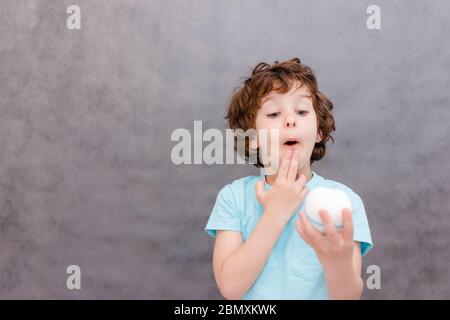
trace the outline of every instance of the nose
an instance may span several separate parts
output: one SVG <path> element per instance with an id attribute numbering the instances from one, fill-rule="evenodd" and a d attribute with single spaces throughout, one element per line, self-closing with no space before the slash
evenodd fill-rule
<path id="1" fill-rule="evenodd" d="M 296 126 L 295 117 L 291 116 L 293 115 L 288 115 L 285 121 L 285 124 L 287 128 L 292 128 Z"/>

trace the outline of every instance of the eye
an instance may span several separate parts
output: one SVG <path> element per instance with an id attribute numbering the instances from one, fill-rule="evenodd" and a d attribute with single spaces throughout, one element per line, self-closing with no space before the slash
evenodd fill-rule
<path id="1" fill-rule="evenodd" d="M 280 113 L 281 112 L 276 112 L 266 115 L 270 118 L 274 118 L 277 117 Z"/>
<path id="2" fill-rule="evenodd" d="M 298 114 L 302 116 L 306 116 L 308 113 L 309 112 L 304 110 L 300 110 L 296 112 L 298 113 L 296 114 Z"/>

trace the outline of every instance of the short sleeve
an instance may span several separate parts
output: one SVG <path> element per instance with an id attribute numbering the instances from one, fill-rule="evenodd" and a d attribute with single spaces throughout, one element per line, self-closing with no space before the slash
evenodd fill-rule
<path id="1" fill-rule="evenodd" d="M 227 185 L 222 188 L 218 194 L 217 198 L 211 213 L 209 219 L 205 228 L 205 232 L 213 237 L 216 237 L 216 230 L 242 231 L 241 222 L 238 209 L 236 203 L 231 186 Z"/>
<path id="2" fill-rule="evenodd" d="M 355 193 L 353 193 L 352 201 L 353 211 L 352 219 L 353 221 L 354 237 L 354 241 L 357 241 L 361 243 L 361 256 L 365 256 L 373 247 L 373 243 L 372 241 L 371 234 L 366 214 L 364 205 L 360 197 Z"/>

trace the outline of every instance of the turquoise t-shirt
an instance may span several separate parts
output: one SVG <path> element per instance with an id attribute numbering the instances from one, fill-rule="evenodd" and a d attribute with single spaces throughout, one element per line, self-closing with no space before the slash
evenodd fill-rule
<path id="1" fill-rule="evenodd" d="M 327 288 L 322 267 L 314 251 L 300 236 L 295 228 L 295 220 L 304 206 L 304 201 L 286 225 L 274 247 L 264 267 L 252 286 L 242 299 L 328 299 Z M 255 185 L 259 179 L 264 179 L 263 175 L 259 176 L 250 176 L 235 180 L 221 189 L 204 231 L 215 238 L 217 230 L 229 230 L 241 232 L 245 242 L 263 214 L 263 208 L 256 198 Z M 319 186 L 343 190 L 349 197 L 353 207 L 354 240 L 361 242 L 361 253 L 363 257 L 373 246 L 369 226 L 363 203 L 360 197 L 348 187 L 335 181 L 326 179 L 312 171 L 312 177 L 306 184 L 309 191 Z M 269 190 L 271 186 L 265 182 L 265 189 Z"/>

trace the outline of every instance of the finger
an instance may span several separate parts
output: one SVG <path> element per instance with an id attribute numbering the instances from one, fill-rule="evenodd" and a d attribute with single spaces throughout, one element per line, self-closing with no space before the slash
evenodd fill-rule
<path id="1" fill-rule="evenodd" d="M 324 225 L 325 231 L 325 233 L 329 240 L 333 242 L 337 242 L 339 240 L 339 236 L 334 225 L 334 222 L 332 221 L 330 216 L 326 210 L 322 209 L 319 212 L 320 217 Z"/>
<path id="2" fill-rule="evenodd" d="M 305 231 L 304 224 L 303 226 L 302 219 L 302 214 L 304 214 L 304 210 L 298 214 L 300 215 L 296 221 L 296 228 L 299 232 L 300 233 L 301 231 L 301 235 L 304 240 L 310 245 L 312 245 L 311 241 L 307 235 Z"/>
<path id="3" fill-rule="evenodd" d="M 301 191 L 300 192 L 299 197 L 300 203 L 302 203 L 306 197 L 309 191 L 307 187 L 306 186 L 304 187 L 299 187 Z"/>
<path id="4" fill-rule="evenodd" d="M 311 243 L 316 247 L 317 247 L 321 246 L 324 236 L 318 231 L 314 228 L 308 220 L 303 210 L 300 214 L 301 214 L 301 218 L 300 219 L 302 224 L 305 231 L 306 236 L 310 239 Z"/>
<path id="5" fill-rule="evenodd" d="M 351 211 L 347 208 L 346 208 L 344 209 L 343 210 L 343 236 L 346 241 L 353 241 L 353 226 L 352 215 Z"/>
<path id="6" fill-rule="evenodd" d="M 295 222 L 295 226 L 297 231 L 301 237 L 308 245 L 312 246 L 312 244 L 310 240 L 307 236 L 305 232 L 304 227 L 303 227 L 300 219 L 297 219 Z"/>
<path id="7" fill-rule="evenodd" d="M 284 181 L 286 180 L 288 168 L 290 163 L 290 159 L 293 151 L 289 150 L 283 155 L 283 157 L 276 179 L 276 181 Z"/>
<path id="8" fill-rule="evenodd" d="M 257 198 L 259 199 L 263 197 L 266 191 L 265 192 L 264 185 L 264 178 L 259 180 L 258 180 L 255 186 L 255 190 Z"/>
<path id="9" fill-rule="evenodd" d="M 289 166 L 287 176 L 287 181 L 294 182 L 296 177 L 298 167 L 297 152 L 293 152 L 292 155 Z"/>
<path id="10" fill-rule="evenodd" d="M 300 174 L 298 179 L 295 181 L 295 185 L 296 184 L 298 189 L 301 190 L 305 186 L 306 180 L 305 176 L 302 174 Z"/>

